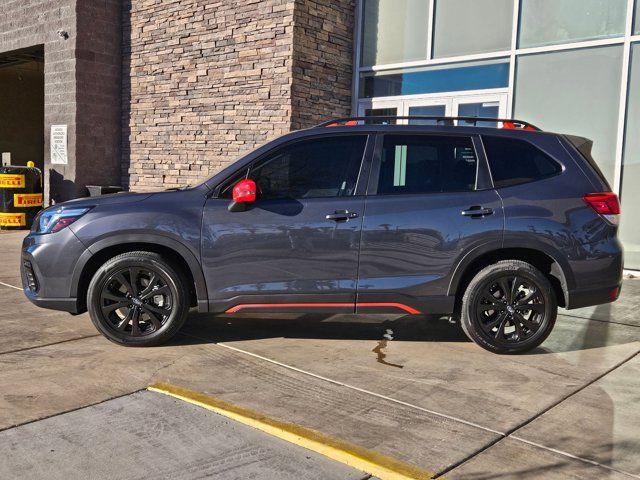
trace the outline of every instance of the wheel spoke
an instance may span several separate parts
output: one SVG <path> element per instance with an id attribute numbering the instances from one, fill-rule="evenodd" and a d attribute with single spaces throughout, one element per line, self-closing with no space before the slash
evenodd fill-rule
<path id="1" fill-rule="evenodd" d="M 517 301 L 517 305 L 527 304 L 529 302 L 539 297 L 539 292 L 536 288 L 531 288 L 531 291 L 522 298 Z"/>
<path id="2" fill-rule="evenodd" d="M 135 292 L 132 286 L 128 280 L 126 279 L 122 273 L 118 273 L 115 277 L 116 281 L 117 279 L 126 290 L 129 295 L 134 296 L 135 296 Z"/>
<path id="3" fill-rule="evenodd" d="M 155 330 L 159 330 L 162 325 L 162 319 L 161 319 L 157 317 L 155 312 L 148 308 L 148 305 L 143 305 L 145 306 L 142 306 L 143 311 L 148 315 L 150 320 L 154 326 Z"/>
<path id="4" fill-rule="evenodd" d="M 536 303 L 533 303 L 529 304 L 524 304 L 515 306 L 515 309 L 520 312 L 529 310 L 538 313 L 544 313 L 545 309 L 545 305 L 544 304 Z"/>
<path id="5" fill-rule="evenodd" d="M 138 294 L 138 280 L 140 272 L 140 269 L 136 267 L 129 267 L 129 272 L 130 284 L 133 290 L 132 295 L 137 296 Z"/>
<path id="6" fill-rule="evenodd" d="M 102 299 L 105 300 L 109 300 L 117 302 L 126 302 L 127 300 L 125 296 L 121 294 L 119 295 L 114 294 L 108 291 L 104 291 L 102 294 Z"/>
<path id="7" fill-rule="evenodd" d="M 150 310 L 150 311 L 163 316 L 167 316 L 171 313 L 171 309 L 167 309 L 159 307 L 149 304 L 145 304 L 143 308 Z"/>
<path id="8" fill-rule="evenodd" d="M 510 296 L 508 301 L 512 303 L 516 300 L 519 287 L 522 282 L 520 282 L 517 276 L 514 276 L 510 291 Z"/>
<path id="9" fill-rule="evenodd" d="M 514 316 L 516 323 L 521 323 L 521 324 L 532 332 L 536 332 L 540 325 L 527 319 L 522 315 L 519 313 L 515 313 Z"/>
<path id="10" fill-rule="evenodd" d="M 503 277 L 502 277 L 498 279 L 498 284 L 502 293 L 503 294 L 502 299 L 508 303 L 512 302 L 511 301 L 510 294 L 510 289 L 509 287 L 507 278 Z"/>
<path id="11" fill-rule="evenodd" d="M 506 316 L 506 313 L 502 312 L 498 314 L 497 314 L 495 318 L 494 319 L 487 323 L 481 323 L 482 328 L 487 332 L 489 333 L 493 333 L 492 331 L 495 326 L 501 323 Z"/>
<path id="12" fill-rule="evenodd" d="M 504 311 L 504 305 L 493 303 L 495 304 L 481 304 L 478 308 L 479 311 L 482 312 L 493 310 L 498 311 Z"/>
<path id="13" fill-rule="evenodd" d="M 153 272 L 151 272 L 149 282 L 145 288 L 138 294 L 139 298 L 144 299 L 153 289 L 157 284 L 159 279 L 158 279 L 157 275 Z"/>
<path id="14" fill-rule="evenodd" d="M 132 317 L 134 308 L 130 308 L 127 313 L 124 319 L 123 319 L 116 325 L 116 329 L 119 331 L 124 331 L 126 327 L 129 323 Z"/>
<path id="15" fill-rule="evenodd" d="M 500 338 L 500 337 L 504 338 L 504 329 L 505 329 L 508 318 L 507 313 L 503 314 L 500 322 L 498 326 L 497 330 L 494 335 L 495 340 Z"/>
<path id="16" fill-rule="evenodd" d="M 132 328 L 131 331 L 131 335 L 134 336 L 139 336 L 141 332 L 140 329 L 139 321 L 140 317 L 140 310 L 137 308 L 133 308 L 133 313 L 131 321 Z"/>
<path id="17" fill-rule="evenodd" d="M 131 304 L 130 303 L 127 299 L 123 301 L 117 302 L 109 305 L 103 306 L 102 307 L 102 311 L 104 315 L 107 315 L 116 310 L 120 308 L 126 307 Z"/>

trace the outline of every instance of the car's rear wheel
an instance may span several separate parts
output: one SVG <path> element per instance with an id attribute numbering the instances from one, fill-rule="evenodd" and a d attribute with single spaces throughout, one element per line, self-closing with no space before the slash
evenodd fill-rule
<path id="1" fill-rule="evenodd" d="M 93 277 L 88 289 L 87 305 L 92 322 L 101 333 L 110 340 L 121 345 L 134 346 L 151 346 L 160 344 L 166 341 L 176 333 L 185 321 L 189 308 L 189 298 L 187 286 L 184 276 L 180 270 L 155 253 L 138 251 L 125 253 L 112 258 L 99 268 Z"/>
<path id="2" fill-rule="evenodd" d="M 517 260 L 505 260 L 489 266 L 478 272 L 468 285 L 462 301 L 461 325 L 467 336 L 485 349 L 497 353 L 520 353 L 528 351 L 538 346 L 548 337 L 555 323 L 557 312 L 557 300 L 551 283 L 540 271 L 528 263 Z"/>

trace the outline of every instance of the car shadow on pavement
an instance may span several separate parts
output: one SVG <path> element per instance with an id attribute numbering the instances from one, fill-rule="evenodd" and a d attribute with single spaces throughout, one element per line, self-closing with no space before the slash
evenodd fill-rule
<path id="1" fill-rule="evenodd" d="M 244 314 L 214 316 L 192 313 L 180 333 L 199 338 L 206 342 L 223 342 L 277 338 L 368 340 L 380 340 L 391 334 L 394 340 L 409 341 L 453 342 L 470 342 L 458 323 L 450 323 L 446 317 L 429 316 L 367 315 L 343 315 L 311 314 L 265 315 L 259 318 Z M 177 336 L 171 343 L 178 344 L 184 342 Z"/>

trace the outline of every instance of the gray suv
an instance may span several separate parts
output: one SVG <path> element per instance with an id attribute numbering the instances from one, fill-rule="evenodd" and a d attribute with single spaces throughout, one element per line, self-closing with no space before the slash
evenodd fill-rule
<path id="1" fill-rule="evenodd" d="M 126 193 L 74 200 L 41 211 L 23 245 L 21 267 L 25 295 L 36 305 L 78 314 L 88 310 L 95 327 L 110 340 L 130 347 L 162 344 L 178 331 L 192 306 L 202 312 L 234 314 L 297 312 L 456 315 L 469 338 L 493 353 L 525 352 L 544 342 L 554 326 L 558 306 L 570 309 L 614 301 L 619 295 L 623 268 L 622 249 L 617 236 L 620 203 L 590 155 L 590 140 L 540 131 L 526 122 L 510 120 L 426 117 L 367 118 L 333 120 L 314 128 L 290 133 L 262 146 L 196 187 L 153 193 Z"/>

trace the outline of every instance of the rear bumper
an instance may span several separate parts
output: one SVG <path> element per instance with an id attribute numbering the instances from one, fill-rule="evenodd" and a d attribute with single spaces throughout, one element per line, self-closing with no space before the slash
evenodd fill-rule
<path id="1" fill-rule="evenodd" d="M 565 308 L 569 310 L 609 303 L 613 302 L 618 299 L 621 289 L 621 284 L 604 287 L 600 287 L 593 289 L 576 290 L 569 292 L 568 299 L 568 304 Z"/>

